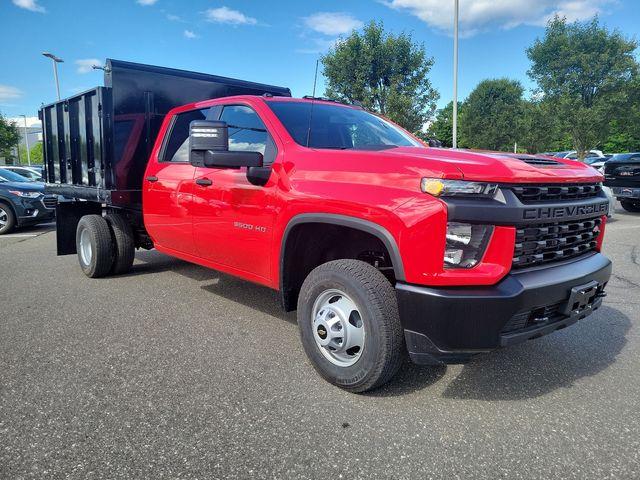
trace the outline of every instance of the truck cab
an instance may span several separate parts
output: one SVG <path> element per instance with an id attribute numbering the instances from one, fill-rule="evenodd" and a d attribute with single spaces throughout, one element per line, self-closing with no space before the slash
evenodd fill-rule
<path id="1" fill-rule="evenodd" d="M 75 193 L 79 200 L 59 207 L 58 253 L 77 253 L 83 271 L 91 278 L 126 272 L 132 266 L 136 248 L 149 248 L 266 286 L 276 291 L 284 310 L 296 310 L 302 343 L 309 359 L 322 378 L 349 391 L 360 392 L 381 386 L 395 375 L 407 353 L 415 363 L 431 365 L 466 362 L 475 355 L 545 335 L 587 317 L 601 305 L 612 263 L 601 254 L 608 204 L 599 172 L 580 162 L 550 157 L 432 148 L 388 120 L 359 107 L 316 98 L 293 99 L 280 87 L 263 86 L 265 92 L 222 96 L 176 105 L 164 114 L 145 158 L 135 153 L 141 146 L 129 137 L 111 144 L 131 153 L 128 163 L 105 161 L 100 178 L 119 180 L 89 188 L 57 178 L 56 157 L 48 158 L 49 191 Z M 136 192 L 117 186 L 138 184 Z M 45 119 L 45 137 L 54 133 Z M 103 95 L 117 97 L 115 87 Z M 145 112 L 141 124 L 151 124 Z M 129 125 L 128 132 L 145 131 Z"/>

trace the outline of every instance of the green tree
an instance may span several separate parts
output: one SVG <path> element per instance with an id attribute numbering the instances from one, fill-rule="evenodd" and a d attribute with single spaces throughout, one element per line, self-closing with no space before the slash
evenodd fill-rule
<path id="1" fill-rule="evenodd" d="M 7 158 L 12 157 L 12 153 L 11 150 L 18 145 L 20 138 L 18 128 L 15 123 L 8 121 L 0 112 L 0 156 Z"/>
<path id="2" fill-rule="evenodd" d="M 460 129 L 468 145 L 473 148 L 510 151 L 521 136 L 524 126 L 522 118 L 524 112 L 523 87 L 516 81 L 504 78 L 485 80 L 479 83 L 466 100 L 462 108 L 464 121 L 460 124 Z"/>
<path id="3" fill-rule="evenodd" d="M 640 151 L 640 78 L 635 78 L 627 90 L 627 101 L 617 117 L 611 120 L 609 127 L 609 133 L 604 143 L 604 149 L 608 152 L 635 152 Z"/>
<path id="4" fill-rule="evenodd" d="M 553 106 L 550 102 L 535 98 L 523 103 L 522 129 L 518 145 L 529 153 L 537 153 L 545 151 L 558 151 L 571 149 L 571 139 L 564 136 L 557 118 L 553 112 Z"/>
<path id="5" fill-rule="evenodd" d="M 38 142 L 30 147 L 30 159 L 32 165 L 43 165 L 43 149 L 42 142 Z M 26 148 L 21 144 L 20 155 L 20 163 L 27 166 L 28 160 L 26 153 Z"/>
<path id="6" fill-rule="evenodd" d="M 358 102 L 368 109 L 380 113 L 412 132 L 418 132 L 434 113 L 438 94 L 431 84 L 427 76 L 434 62 L 433 58 L 427 56 L 424 45 L 414 42 L 411 35 L 403 32 L 398 35 L 385 32 L 383 24 L 371 21 L 361 32 L 355 31 L 349 36 L 337 43 L 335 47 L 322 57 L 323 73 L 327 80 L 326 97 L 353 103 Z"/>
<path id="7" fill-rule="evenodd" d="M 436 112 L 435 118 L 429 129 L 428 135 L 430 138 L 434 138 L 442 142 L 443 147 L 452 147 L 453 139 L 453 102 L 449 102 L 444 108 L 440 109 Z M 464 105 L 462 102 L 458 102 L 458 136 L 457 141 L 459 147 L 463 148 L 467 146 L 464 137 L 460 135 L 462 132 L 460 126 L 464 121 Z"/>
<path id="8" fill-rule="evenodd" d="M 538 39 L 527 50 L 527 54 L 532 63 L 529 75 L 537 83 L 547 102 L 552 105 L 564 131 L 570 134 L 574 148 L 578 151 L 579 158 L 583 158 L 588 150 L 601 144 L 606 139 L 611 120 L 620 112 L 626 100 L 628 84 L 639 70 L 634 55 L 637 43 L 624 37 L 617 31 L 610 32 L 600 25 L 597 17 L 587 23 L 577 22 L 568 24 L 565 19 L 557 16 L 548 23 L 544 38 Z"/>

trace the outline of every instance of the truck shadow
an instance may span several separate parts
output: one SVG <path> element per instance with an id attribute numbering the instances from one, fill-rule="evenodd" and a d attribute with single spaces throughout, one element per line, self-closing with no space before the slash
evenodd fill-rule
<path id="1" fill-rule="evenodd" d="M 237 303 L 241 304 L 265 314 L 296 324 L 296 317 L 295 312 L 284 312 L 279 303 L 277 293 L 266 287 L 251 283 L 220 272 L 167 256 L 156 251 L 140 251 L 136 253 L 136 261 L 130 273 L 123 276 L 134 276 L 169 271 L 175 272 L 192 280 L 209 283 L 201 286 L 203 290 Z"/>
<path id="2" fill-rule="evenodd" d="M 491 401 L 500 400 L 520 400 L 541 396 L 560 388 L 571 388 L 576 381 L 597 374 L 613 364 L 627 342 L 626 335 L 631 327 L 631 320 L 617 309 L 605 306 L 592 316 L 561 332 L 509 348 L 478 356 L 471 362 L 463 367 L 459 375 L 452 380 L 443 393 L 443 397 L 454 399 L 470 399 Z"/>
<path id="3" fill-rule="evenodd" d="M 469 363 L 461 367 L 459 374 L 444 388 L 443 397 L 451 399 L 500 400 L 516 400 L 539 397 L 560 388 L 571 388 L 575 381 L 597 374 L 613 364 L 626 343 L 626 335 L 631 327 L 630 319 L 615 308 L 604 306 L 593 315 L 568 328 L 545 337 L 508 348 L 477 356 Z M 279 304 L 277 294 L 271 289 L 247 282 L 225 274 L 169 257 L 155 251 L 143 251 L 136 254 L 137 261 L 128 277 L 166 271 L 171 271 L 196 281 L 207 282 L 199 288 L 211 293 L 281 320 L 296 324 L 296 312 L 284 312 Z M 402 396 L 420 391 L 444 379 L 445 375 L 453 369 L 445 366 L 428 367 L 415 365 L 406 360 L 395 378 L 384 386 L 365 395 L 373 397 Z"/>

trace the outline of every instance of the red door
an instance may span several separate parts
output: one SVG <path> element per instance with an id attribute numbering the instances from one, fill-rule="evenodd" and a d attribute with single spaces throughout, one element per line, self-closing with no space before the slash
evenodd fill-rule
<path id="1" fill-rule="evenodd" d="M 193 254 L 194 247 L 193 242 L 192 221 L 190 212 L 193 198 L 193 177 L 195 168 L 190 164 L 162 162 L 154 166 L 158 168 L 148 168 L 144 182 L 144 221 L 146 229 L 156 246 L 165 248 L 184 253 Z"/>
<path id="2" fill-rule="evenodd" d="M 270 245 L 275 214 L 274 197 L 276 184 L 270 179 L 265 186 L 252 185 L 247 179 L 247 168 L 229 169 L 196 168 L 193 195 L 193 231 L 195 246 L 198 256 L 264 284 L 270 279 Z M 229 124 L 229 150 L 260 151 L 264 156 L 265 165 L 270 166 L 277 154 L 275 144 L 257 114 L 249 106 L 229 105 L 223 108 L 220 119 Z"/>
<path id="3" fill-rule="evenodd" d="M 193 201 L 193 180 L 195 169 L 189 162 L 188 141 L 190 121 L 206 119 L 208 109 L 199 109 L 176 114 L 170 121 L 167 140 L 156 156 L 150 159 L 143 183 L 144 220 L 146 229 L 157 247 L 191 255 L 195 255 L 194 248 L 191 209 Z"/>

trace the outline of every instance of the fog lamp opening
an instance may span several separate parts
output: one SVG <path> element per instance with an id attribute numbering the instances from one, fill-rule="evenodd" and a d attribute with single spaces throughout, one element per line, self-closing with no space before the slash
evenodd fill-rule
<path id="1" fill-rule="evenodd" d="M 493 226 L 489 225 L 478 225 L 455 222 L 447 223 L 446 244 L 444 256 L 444 268 L 472 268 L 480 262 L 487 246 L 493 230 Z"/>

